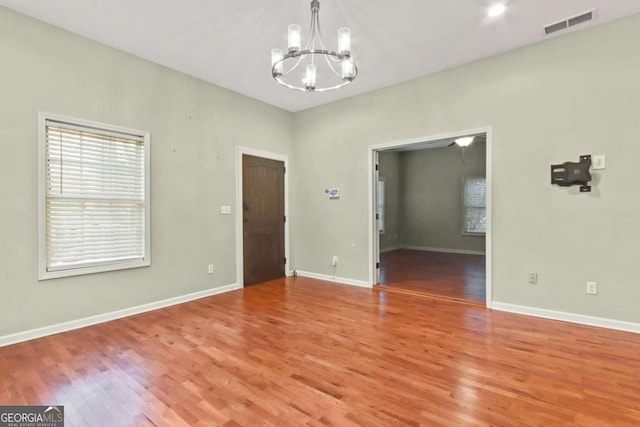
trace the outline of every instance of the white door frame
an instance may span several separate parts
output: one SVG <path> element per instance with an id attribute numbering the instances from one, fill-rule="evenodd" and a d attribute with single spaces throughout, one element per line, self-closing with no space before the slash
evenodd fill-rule
<path id="1" fill-rule="evenodd" d="M 368 211 L 369 237 L 369 285 L 374 286 L 377 282 L 377 274 L 376 263 L 378 258 L 379 244 L 379 235 L 375 218 L 377 203 L 376 197 L 377 177 L 375 167 L 379 151 L 408 146 L 421 143 L 482 133 L 486 133 L 486 250 L 486 307 L 491 309 L 493 300 L 492 286 L 492 161 L 492 126 L 429 136 L 396 141 L 368 146 L 368 201 L 369 207 Z"/>
<path id="2" fill-rule="evenodd" d="M 291 275 L 290 268 L 290 252 L 289 237 L 290 233 L 289 196 L 289 182 L 288 178 L 289 174 L 288 155 L 259 150 L 247 147 L 238 146 L 236 150 L 236 283 L 241 289 L 244 285 L 243 239 L 243 155 L 249 155 L 283 162 L 285 167 L 284 182 L 284 209 L 286 220 L 284 231 L 285 256 L 286 260 L 285 267 L 285 274 L 287 277 Z"/>

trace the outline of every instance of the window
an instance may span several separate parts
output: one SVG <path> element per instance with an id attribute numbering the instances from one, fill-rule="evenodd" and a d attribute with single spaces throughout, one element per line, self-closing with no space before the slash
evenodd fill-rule
<path id="1" fill-rule="evenodd" d="M 149 194 L 149 156 L 150 136 L 147 132 L 39 113 L 39 279 L 46 279 L 150 265 Z"/>
<path id="2" fill-rule="evenodd" d="M 463 234 L 476 235 L 484 235 L 486 232 L 486 178 L 479 178 L 465 177 L 463 181 Z"/>
<path id="3" fill-rule="evenodd" d="M 384 233 L 385 227 L 384 204 L 385 206 L 385 189 L 384 180 L 381 179 L 377 181 L 377 208 L 378 226 L 378 230 L 380 233 Z"/>

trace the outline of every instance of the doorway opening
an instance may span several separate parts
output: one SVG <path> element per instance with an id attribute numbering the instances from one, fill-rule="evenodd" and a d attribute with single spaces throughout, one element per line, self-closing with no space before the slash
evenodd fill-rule
<path id="1" fill-rule="evenodd" d="M 238 152 L 237 180 L 236 237 L 237 249 L 236 257 L 238 286 L 249 286 L 288 276 L 289 255 L 287 210 L 288 206 L 286 170 L 288 157 L 280 155 L 239 147 Z"/>
<path id="2" fill-rule="evenodd" d="M 410 141 L 404 141 L 371 147 L 371 202 L 372 285 L 378 285 L 381 290 L 394 290 L 422 294 L 490 306 L 491 292 L 491 128 L 484 128 L 459 133 Z"/>

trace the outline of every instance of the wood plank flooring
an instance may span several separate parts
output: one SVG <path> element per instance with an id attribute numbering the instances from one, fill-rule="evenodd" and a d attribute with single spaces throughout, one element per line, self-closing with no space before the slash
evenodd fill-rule
<path id="1" fill-rule="evenodd" d="M 391 290 L 399 290 L 485 304 L 486 273 L 485 256 L 400 249 L 381 254 L 380 285 Z"/>
<path id="2" fill-rule="evenodd" d="M 68 426 L 258 426 L 636 426 L 640 425 L 640 335 L 514 315 L 444 300 L 347 286 L 301 278 L 288 278 L 66 333 L 0 348 L 0 404 L 64 404 Z"/>

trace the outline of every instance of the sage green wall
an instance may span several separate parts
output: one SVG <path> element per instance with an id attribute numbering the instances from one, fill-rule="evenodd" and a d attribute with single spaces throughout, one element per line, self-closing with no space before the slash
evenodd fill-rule
<path id="1" fill-rule="evenodd" d="M 330 256 L 335 253 L 341 260 L 335 275 L 367 281 L 370 249 L 368 245 L 367 147 L 376 144 L 493 126 L 493 300 L 503 302 L 640 323 L 640 270 L 636 268 L 640 244 L 640 228 L 637 224 L 640 202 L 633 185 L 640 180 L 636 159 L 640 158 L 640 60 L 637 43 L 640 38 L 640 14 L 549 40 L 538 44 L 419 79 L 299 113 L 294 116 L 296 177 L 294 189 L 294 247 L 296 269 L 331 275 Z M 608 169 L 594 172 L 593 192 L 580 194 L 577 187 L 561 188 L 549 184 L 549 164 L 577 160 L 580 154 L 606 154 Z M 329 204 L 321 193 L 329 181 L 343 190 L 339 203 Z M 598 281 L 598 296 L 586 295 L 586 280 Z M 527 272 L 538 272 L 538 285 L 527 285 Z"/>
<path id="2" fill-rule="evenodd" d="M 284 154 L 290 153 L 293 139 L 292 114 L 96 43 L 0 7 L 0 95 L 0 249 L 0 336 L 235 283 L 235 215 L 220 216 L 220 204 L 235 206 L 235 184 L 236 146 L 241 145 Z M 151 221 L 152 267 L 38 282 L 37 274 L 37 111 L 44 111 L 151 131 Z M 207 266 L 215 264 L 215 274 L 207 275 Z"/>
<path id="3" fill-rule="evenodd" d="M 427 248 L 479 252 L 485 252 L 485 236 L 471 236 L 462 234 L 462 177 L 484 177 L 486 169 L 486 144 L 478 140 L 465 149 L 464 164 L 462 160 L 462 148 L 455 146 L 413 151 L 400 153 L 401 187 L 400 205 L 401 231 L 401 246 L 412 248 Z"/>
<path id="4" fill-rule="evenodd" d="M 380 152 L 378 161 L 380 178 L 384 180 L 385 184 L 384 218 L 385 222 L 385 227 L 384 232 L 379 234 L 379 242 L 381 251 L 388 249 L 398 248 L 401 243 L 400 235 L 401 231 L 400 225 L 402 214 L 400 202 L 401 188 L 401 172 L 400 153 L 394 152 Z"/>

